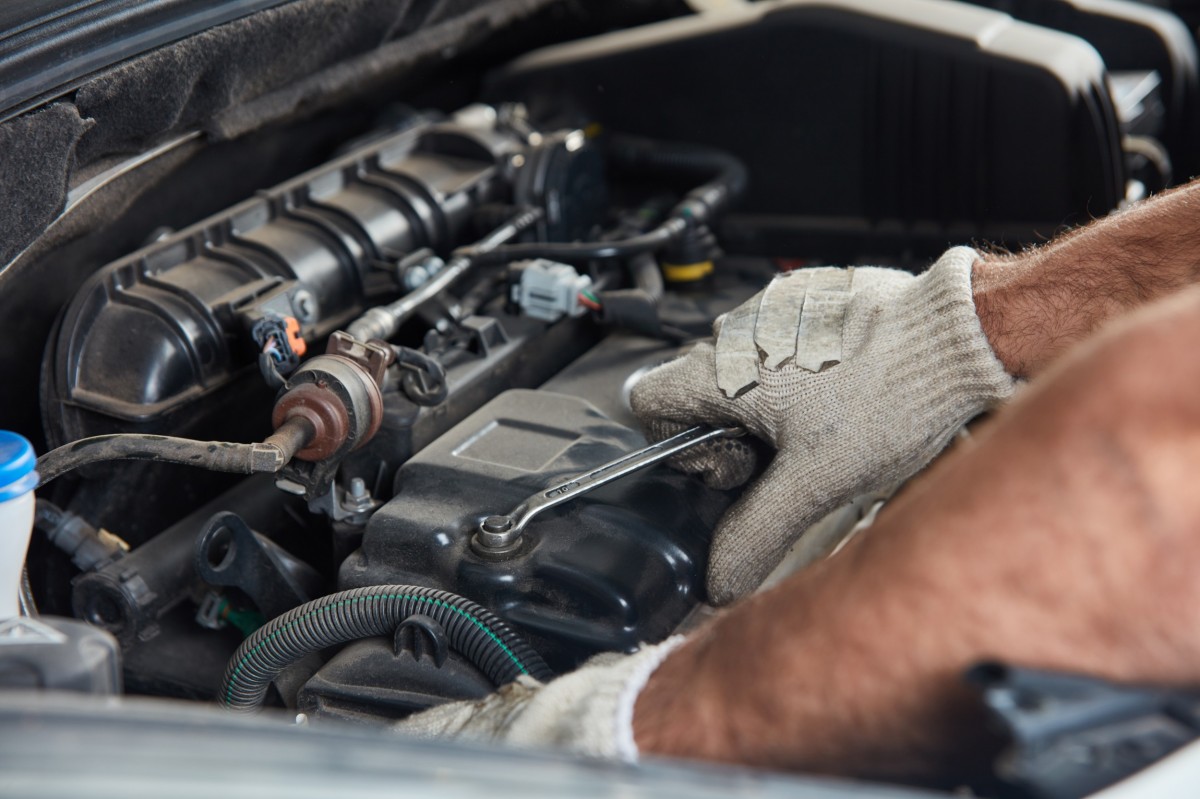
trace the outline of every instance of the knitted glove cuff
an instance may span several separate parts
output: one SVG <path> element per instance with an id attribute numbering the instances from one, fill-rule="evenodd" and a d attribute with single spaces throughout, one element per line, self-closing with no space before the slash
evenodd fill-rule
<path id="1" fill-rule="evenodd" d="M 639 754 L 633 736 L 633 712 L 639 695 L 653 672 L 686 639 L 678 635 L 656 645 L 646 646 L 632 655 L 599 654 L 576 671 L 543 684 L 525 675 L 481 700 L 455 702 L 435 707 L 396 723 L 392 729 L 413 737 L 505 744 L 518 747 L 544 749 L 555 748 L 594 758 L 636 762 Z"/>
<path id="2" fill-rule="evenodd" d="M 546 684 L 519 714 L 514 715 L 508 732 L 500 737 L 515 745 L 562 748 L 585 756 L 634 762 L 639 758 L 633 735 L 633 714 L 638 696 L 653 672 L 685 639 L 677 635 L 657 645 L 647 646 L 630 656 L 598 656 L 576 671 Z"/>
<path id="3" fill-rule="evenodd" d="M 926 272 L 913 282 L 905 307 L 895 318 L 894 340 L 906 341 L 907 345 L 900 357 L 909 363 L 893 364 L 914 382 L 907 394 L 919 404 L 910 410 L 920 417 L 961 423 L 1010 396 L 1016 385 L 993 351 L 977 315 L 971 284 L 973 266 L 979 255 L 970 247 L 957 247 L 949 250 Z"/>
<path id="4" fill-rule="evenodd" d="M 615 735 L 615 755 L 621 760 L 632 763 L 637 761 L 639 754 L 633 735 L 633 715 L 637 700 L 651 676 L 670 654 L 684 643 L 686 639 L 680 635 L 676 635 L 655 646 L 643 648 L 631 661 L 636 659 L 636 663 L 631 667 L 625 683 L 617 696 L 614 715 Z"/>

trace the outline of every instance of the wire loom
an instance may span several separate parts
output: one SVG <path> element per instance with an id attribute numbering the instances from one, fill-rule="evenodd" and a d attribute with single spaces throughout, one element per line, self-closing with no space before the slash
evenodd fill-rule
<path id="1" fill-rule="evenodd" d="M 540 656 L 510 627 L 485 608 L 458 595 L 434 589 L 407 585 L 382 585 L 337 593 L 306 603 L 269 622 L 241 644 L 227 668 L 219 699 L 226 708 L 246 712 L 255 710 L 263 703 L 269 683 L 285 668 L 310 653 L 358 639 L 392 634 L 405 619 L 419 613 L 435 619 L 445 629 L 448 643 L 499 686 L 512 681 L 524 673 L 544 682 L 554 676 Z"/>

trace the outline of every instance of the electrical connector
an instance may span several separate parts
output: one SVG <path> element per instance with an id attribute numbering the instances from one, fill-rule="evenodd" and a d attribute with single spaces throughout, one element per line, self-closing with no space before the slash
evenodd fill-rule
<path id="1" fill-rule="evenodd" d="M 260 352 L 270 357 L 276 370 L 283 375 L 287 375 L 300 365 L 300 357 L 305 354 L 307 345 L 301 333 L 300 323 L 294 318 L 268 315 L 256 321 L 251 327 L 251 335 Z"/>
<path id="2" fill-rule="evenodd" d="M 549 322 L 555 322 L 565 316 L 577 317 L 589 310 L 579 297 L 592 288 L 592 279 L 586 275 L 580 275 L 573 266 L 542 259 L 513 264 L 519 275 L 511 290 L 511 299 L 526 316 Z"/>

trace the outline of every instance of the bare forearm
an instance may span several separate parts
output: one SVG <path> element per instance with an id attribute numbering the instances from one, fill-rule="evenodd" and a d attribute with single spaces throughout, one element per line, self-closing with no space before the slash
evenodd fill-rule
<path id="1" fill-rule="evenodd" d="M 1027 666 L 1086 672 L 1114 679 L 1185 684 L 1200 678 L 1200 605 L 1200 582 L 1193 578 L 1200 555 L 1200 496 L 1191 488 L 1200 441 L 1200 365 L 1191 342 L 1200 337 L 1200 287 L 1131 317 L 1062 361 L 965 445 L 942 460 L 891 503 L 873 528 L 838 556 L 729 611 L 700 638 L 674 653 L 652 677 L 634 710 L 635 737 L 642 751 L 790 768 L 895 778 L 954 773 L 968 754 L 988 751 L 959 677 L 979 659 L 996 658 Z"/>
<path id="2" fill-rule="evenodd" d="M 949 630 L 937 606 L 922 575 L 914 582 L 875 570 L 858 547 L 734 608 L 659 667 L 638 702 L 634 719 L 635 738 L 642 752 L 755 765 L 769 768 L 911 780 L 938 774 L 952 778 L 979 770 L 963 757 L 988 752 L 986 732 L 958 677 L 972 661 L 973 642 Z M 884 538 L 892 532 L 883 528 L 875 533 Z"/>
<path id="3" fill-rule="evenodd" d="M 1123 212 L 1113 214 L 1041 247 L 1010 256 L 985 256 L 974 268 L 975 299 L 981 322 L 999 358 L 1013 375 L 1027 377 L 1036 374 L 1065 350 L 1112 317 L 1195 282 L 1200 272 L 1200 181 L 1160 195 Z"/>

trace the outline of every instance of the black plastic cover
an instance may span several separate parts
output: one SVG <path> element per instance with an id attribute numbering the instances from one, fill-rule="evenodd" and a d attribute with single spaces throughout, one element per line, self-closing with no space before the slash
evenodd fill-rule
<path id="1" fill-rule="evenodd" d="M 496 686 L 466 658 L 451 650 L 443 664 L 438 664 L 428 657 L 417 657 L 407 651 L 396 652 L 388 639 L 371 638 L 349 644 L 311 677 L 297 694 L 296 709 L 315 717 L 377 722 L 381 719 L 400 719 L 420 710 L 448 701 L 483 698 L 494 691 Z"/>
<path id="2" fill-rule="evenodd" d="M 367 306 L 373 278 L 385 278 L 374 290 L 389 291 L 386 266 L 413 249 L 425 246 L 444 252 L 461 241 L 474 207 L 508 195 L 508 179 L 501 171 L 508 153 L 523 146 L 512 134 L 427 123 L 377 141 L 102 268 L 82 288 L 66 310 L 47 357 L 44 408 L 50 438 L 56 443 L 111 431 L 180 432 L 179 415 L 194 427 L 205 413 L 226 414 L 227 406 L 209 401 L 207 413 L 188 406 L 230 385 L 258 359 L 249 328 L 264 316 L 296 318 L 307 341 L 319 341 Z"/>
<path id="3" fill-rule="evenodd" d="M 396 475 L 396 496 L 371 517 L 361 550 L 349 557 L 339 572 L 339 590 L 388 583 L 405 583 L 442 588 L 479 602 L 524 632 L 553 669 L 565 671 L 598 651 L 631 651 L 643 642 L 655 642 L 667 637 L 702 599 L 708 545 L 715 522 L 730 500 L 727 494 L 707 489 L 699 480 L 662 466 L 631 476 L 540 515 L 526 529 L 523 549 L 509 560 L 483 560 L 470 549 L 469 540 L 485 516 L 507 512 L 536 491 L 646 445 L 640 433 L 610 420 L 582 399 L 541 391 L 506 391 L 409 460 Z"/>
<path id="4" fill-rule="evenodd" d="M 736 154 L 750 169 L 749 193 L 719 229 L 727 251 L 850 258 L 908 250 L 934 255 L 948 244 L 981 238 L 1015 244 L 1052 234 L 1058 226 L 1107 213 L 1124 197 L 1125 181 L 1118 126 L 1101 59 L 1086 42 L 985 9 L 933 0 L 776 0 L 649 26 L 536 51 L 491 79 L 488 97 L 526 102 L 535 122 L 601 122 L 607 130 L 714 146 Z"/>
<path id="5" fill-rule="evenodd" d="M 1144 3 L 1121 0 L 968 0 L 976 4 L 991 7 L 1025 21 L 1080 36 L 1096 48 L 1110 71 L 1155 71 L 1162 82 L 1162 94 L 1166 106 L 1163 130 L 1156 134 L 1169 151 L 1177 179 L 1184 180 L 1200 172 L 1200 148 L 1196 148 L 1196 138 L 1200 130 L 1200 82 L 1196 44 L 1186 25 L 1173 14 L 1147 7 Z"/>

